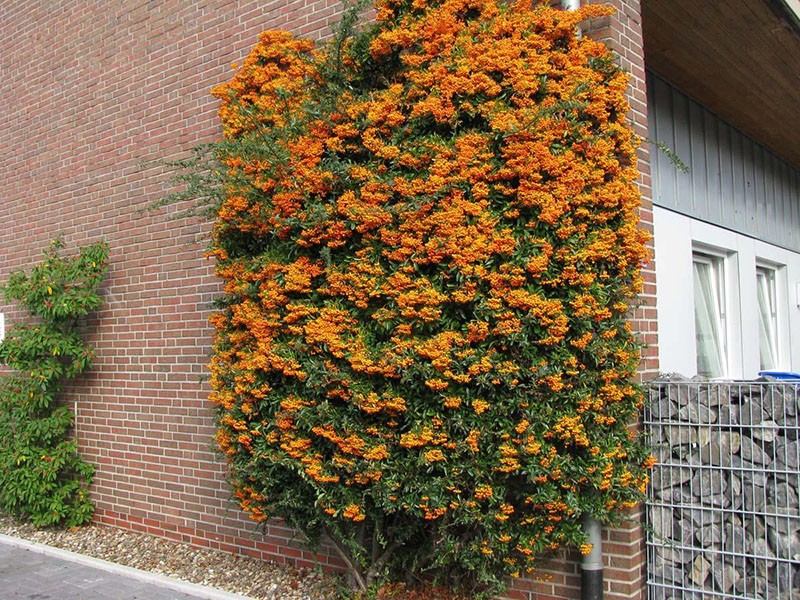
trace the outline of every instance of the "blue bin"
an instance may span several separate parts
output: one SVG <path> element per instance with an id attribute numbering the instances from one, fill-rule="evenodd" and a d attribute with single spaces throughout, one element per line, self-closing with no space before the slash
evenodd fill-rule
<path id="1" fill-rule="evenodd" d="M 757 375 L 764 377 L 771 377 L 778 380 L 796 381 L 800 381 L 800 373 L 767 370 L 765 371 L 760 371 Z"/>

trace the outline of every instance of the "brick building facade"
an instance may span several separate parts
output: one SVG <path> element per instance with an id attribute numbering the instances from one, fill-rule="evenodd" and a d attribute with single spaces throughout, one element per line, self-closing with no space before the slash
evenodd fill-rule
<path id="1" fill-rule="evenodd" d="M 153 162 L 177 157 L 220 133 L 211 87 L 231 77 L 231 64 L 244 58 L 263 29 L 280 28 L 311 37 L 323 37 L 341 9 L 339 0 L 0 0 L 0 227 L 0 281 L 11 271 L 33 264 L 52 238 L 60 234 L 71 248 L 104 237 L 111 246 L 110 272 L 103 286 L 105 306 L 86 327 L 85 335 L 98 352 L 91 374 L 71 390 L 77 417 L 75 430 L 82 454 L 97 468 L 93 492 L 98 522 L 234 552 L 242 551 L 280 562 L 337 564 L 331 553 L 314 556 L 302 549 L 288 529 L 272 523 L 263 538 L 231 502 L 223 466 L 212 453 L 213 422 L 204 377 L 212 334 L 207 319 L 219 285 L 203 253 L 208 224 L 196 219 L 169 219 L 178 208 L 141 212 L 167 191 L 164 171 Z M 639 0 L 612 0 L 617 15 L 589 25 L 585 33 L 608 41 L 632 76 L 630 97 L 637 134 L 647 136 L 647 103 Z M 642 597 L 644 557 L 638 515 L 632 515 L 630 526 L 605 532 L 607 598 L 634 599 Z M 580 598 L 580 572 L 574 555 L 554 559 L 541 582 L 521 582 L 513 598 Z M 634 319 L 645 343 L 643 373 L 654 373 L 658 368 L 656 352 L 655 275 L 649 265 L 643 302 Z M 649 155 L 645 146 L 640 151 L 643 228 L 652 228 Z M 19 317 L 11 306 L 2 306 L 7 325 Z"/>

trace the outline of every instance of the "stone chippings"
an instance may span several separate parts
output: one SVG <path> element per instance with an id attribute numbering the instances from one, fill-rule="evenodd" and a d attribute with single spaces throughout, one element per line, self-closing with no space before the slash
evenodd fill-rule
<path id="1" fill-rule="evenodd" d="M 336 596 L 334 579 L 313 570 L 298 569 L 206 548 L 199 548 L 149 535 L 98 525 L 93 525 L 65 530 L 51 529 L 39 530 L 6 517 L 0 517 L 0 533 L 44 544 L 123 565 L 247 596 L 256 600 L 333 600 Z"/>
<path id="2" fill-rule="evenodd" d="M 756 382 L 710 382 L 674 375 L 651 384 L 649 402 L 645 412 L 645 428 L 659 463 L 654 467 L 649 491 L 648 510 L 648 578 L 652 599 L 661 600 L 672 598 L 732 597 L 800 600 L 800 428 L 798 424 L 798 387 L 794 384 L 760 380 Z"/>

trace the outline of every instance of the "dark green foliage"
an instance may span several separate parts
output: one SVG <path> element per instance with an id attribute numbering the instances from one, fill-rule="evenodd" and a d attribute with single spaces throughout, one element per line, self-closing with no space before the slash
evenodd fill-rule
<path id="1" fill-rule="evenodd" d="M 73 378 L 90 367 L 93 351 L 83 343 L 76 331 L 78 321 L 99 307 L 101 301 L 97 289 L 106 270 L 109 247 L 103 241 L 81 249 L 76 257 L 61 257 L 62 243 L 56 239 L 45 253 L 45 260 L 28 273 L 19 271 L 12 274 L 2 289 L 6 298 L 29 311 L 34 318 L 32 323 L 14 325 L 0 345 L 0 363 L 15 371 L 0 378 L 0 511 L 29 519 L 36 526 L 62 525 L 71 526 L 87 523 L 94 511 L 88 493 L 94 469 L 78 455 L 76 442 L 68 437 L 74 417 L 60 399 L 65 380 Z"/>

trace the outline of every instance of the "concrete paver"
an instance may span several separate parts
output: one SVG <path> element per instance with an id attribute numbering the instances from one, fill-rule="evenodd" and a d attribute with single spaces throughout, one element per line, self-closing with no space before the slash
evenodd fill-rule
<path id="1" fill-rule="evenodd" d="M 0 600 L 197 600 L 203 598 L 245 598 L 240 596 L 177 581 L 166 588 L 163 583 L 164 577 L 144 573 L 87 558 L 34 544 L 29 544 L 35 551 L 21 547 L 28 543 L 20 541 L 8 544 L 8 540 L 0 540 Z M 196 587 L 199 593 L 187 593 L 180 588 Z M 162 581 L 158 585 L 152 581 Z"/>

